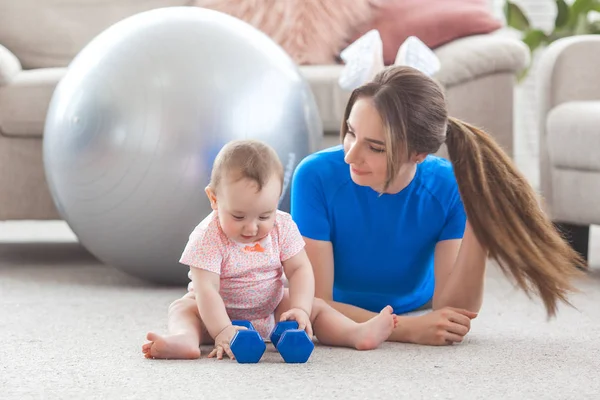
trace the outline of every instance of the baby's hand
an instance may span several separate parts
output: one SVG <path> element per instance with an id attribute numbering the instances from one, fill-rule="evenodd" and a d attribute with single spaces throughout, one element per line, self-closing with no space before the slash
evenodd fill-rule
<path id="1" fill-rule="evenodd" d="M 312 326 L 311 324 L 310 317 L 307 312 L 299 308 L 292 308 L 281 315 L 280 321 L 295 320 L 298 324 L 298 328 L 307 332 L 308 335 L 312 340 L 313 336 Z"/>
<path id="2" fill-rule="evenodd" d="M 234 355 L 230 348 L 230 343 L 233 338 L 238 331 L 247 329 L 246 327 L 234 325 L 230 325 L 222 330 L 215 338 L 215 347 L 208 356 L 208 358 L 212 358 L 216 356 L 220 361 L 223 357 L 224 351 L 231 360 L 235 359 Z"/>

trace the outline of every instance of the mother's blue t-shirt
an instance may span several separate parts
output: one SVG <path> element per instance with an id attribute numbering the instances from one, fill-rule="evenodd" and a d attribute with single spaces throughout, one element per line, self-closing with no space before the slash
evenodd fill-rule
<path id="1" fill-rule="evenodd" d="M 434 289 L 434 251 L 437 243 L 444 240 L 462 238 L 465 229 L 466 217 L 451 163 L 443 158 L 430 155 L 417 167 L 416 174 L 409 185 L 397 194 L 380 194 L 369 187 L 356 185 L 351 179 L 348 166 L 344 161 L 343 147 L 338 146 L 309 155 L 295 169 L 291 187 L 291 213 L 302 235 L 312 239 L 332 242 L 334 257 L 334 277 L 333 300 L 350 304 L 375 312 L 390 304 L 396 313 L 408 312 L 425 304 L 432 298 Z"/>

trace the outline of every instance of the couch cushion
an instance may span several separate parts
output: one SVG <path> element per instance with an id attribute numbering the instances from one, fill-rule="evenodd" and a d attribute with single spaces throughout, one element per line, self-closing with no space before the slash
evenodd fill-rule
<path id="1" fill-rule="evenodd" d="M 435 53 L 440 60 L 442 67 L 436 77 L 443 85 L 447 87 L 459 84 L 482 76 L 507 72 L 516 74 L 526 68 L 530 61 L 530 52 L 528 47 L 508 30 L 500 30 L 491 34 L 483 35 L 474 35 L 456 40 L 435 49 Z"/>
<path id="2" fill-rule="evenodd" d="M 306 79 L 310 86 L 316 102 L 322 122 L 324 131 L 333 132 L 339 131 L 341 122 L 346 104 L 350 96 L 350 92 L 342 89 L 338 82 L 339 77 L 343 67 L 342 65 L 333 65 L 309 66 L 300 66 L 300 72 Z"/>
<path id="3" fill-rule="evenodd" d="M 66 72 L 66 69 L 57 68 L 55 69 L 42 69 L 31 71 L 23 71 L 17 75 L 10 85 L 0 87 L 0 134 L 7 136 L 30 137 L 42 137 L 47 110 L 56 85 Z"/>
<path id="4" fill-rule="evenodd" d="M 552 214 L 553 221 L 558 221 L 584 225 L 596 224 L 600 224 L 600 209 L 598 206 L 598 199 L 600 196 L 600 175 L 598 172 L 577 170 L 573 169 L 554 169 L 552 173 L 552 190 L 551 194 Z"/>
<path id="5" fill-rule="evenodd" d="M 15 78 L 22 68 L 20 63 L 16 56 L 5 47 L 0 44 L 0 86 L 6 85 Z"/>
<path id="6" fill-rule="evenodd" d="M 562 169 L 570 169 L 586 171 L 600 171 L 600 101 L 589 101 L 587 102 L 569 102 L 561 104 L 550 111 L 547 118 L 547 143 L 550 161 L 553 166 Z"/>
<path id="7" fill-rule="evenodd" d="M 456 39 L 476 34 L 486 34 L 494 31 L 502 27 L 502 22 L 494 16 L 490 9 L 489 0 L 404 0 L 400 1 L 380 0 L 370 0 L 373 7 L 373 18 L 359 33 L 357 37 L 372 29 L 376 29 L 380 32 L 383 43 L 383 52 L 386 65 L 393 64 L 400 45 L 410 36 L 416 36 L 432 49 Z"/>
<path id="8" fill-rule="evenodd" d="M 44 0 L 17 0 L 13 1 L 2 1 L 0 8 L 0 43 L 15 54 L 25 69 L 52 67 L 65 67 L 88 42 L 110 25 L 137 13 L 161 7 L 178 6 L 187 5 L 191 0 Z"/>
<path id="9" fill-rule="evenodd" d="M 370 18 L 371 0 L 254 0 L 250 1 L 230 0 L 192 0 L 192 5 L 216 10 L 236 17 L 252 25 L 266 34 L 283 48 L 298 65 L 312 65 L 335 64 L 343 48 L 348 45 L 360 26 L 364 25 Z"/>

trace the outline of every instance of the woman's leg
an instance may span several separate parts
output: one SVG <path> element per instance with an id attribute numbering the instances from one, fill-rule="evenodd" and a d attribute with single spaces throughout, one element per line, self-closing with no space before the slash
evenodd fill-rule
<path id="1" fill-rule="evenodd" d="M 360 350 L 369 350 L 378 347 L 382 342 L 386 341 L 396 325 L 396 318 L 391 307 L 384 308 L 378 315 L 363 323 L 358 323 L 348 318 L 330 306 L 323 300 L 315 298 L 313 304 L 312 313 L 310 317 L 314 333 L 320 343 L 325 345 L 347 347 L 354 348 Z M 279 321 L 281 314 L 290 309 L 289 293 L 286 289 L 283 299 L 277 308 L 275 314 L 276 321 Z"/>
<path id="2" fill-rule="evenodd" d="M 160 335 L 151 331 L 147 335 L 148 342 L 143 345 L 142 350 L 146 358 L 177 359 L 195 359 L 200 357 L 200 344 L 209 343 L 211 340 L 210 336 L 202 324 L 193 292 L 189 292 L 181 298 L 175 301 L 169 306 L 168 315 L 168 335 Z"/>

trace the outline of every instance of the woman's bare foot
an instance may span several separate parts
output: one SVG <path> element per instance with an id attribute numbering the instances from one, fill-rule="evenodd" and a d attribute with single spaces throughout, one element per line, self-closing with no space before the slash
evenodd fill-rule
<path id="1" fill-rule="evenodd" d="M 355 334 L 354 345 L 357 350 L 369 350 L 377 348 L 382 343 L 387 340 L 390 335 L 397 324 L 397 318 L 391 306 L 386 306 L 379 314 L 368 321 L 360 324 Z"/>
<path id="2" fill-rule="evenodd" d="M 142 345 L 142 351 L 146 358 L 171 359 L 196 359 L 200 357 L 200 352 L 199 343 L 193 338 L 185 334 L 169 335 L 161 336 L 155 333 L 151 332 L 147 334 L 147 340 L 151 341 Z"/>

